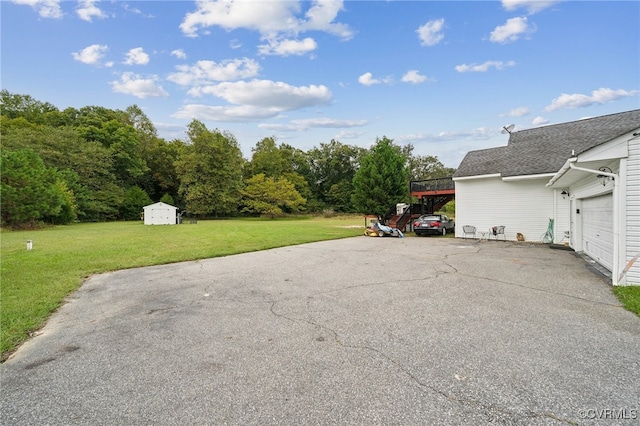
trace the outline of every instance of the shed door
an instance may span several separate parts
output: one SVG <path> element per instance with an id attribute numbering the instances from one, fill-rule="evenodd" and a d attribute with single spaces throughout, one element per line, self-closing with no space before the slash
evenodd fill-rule
<path id="1" fill-rule="evenodd" d="M 584 199 L 582 201 L 582 223 L 583 249 L 586 254 L 611 271 L 613 263 L 613 198 L 611 193 L 606 195 Z"/>
<path id="2" fill-rule="evenodd" d="M 154 223 L 160 223 L 162 224 L 169 223 L 169 213 L 170 213 L 169 209 L 155 209 L 152 211 L 153 215 L 152 216 L 154 220 Z"/>

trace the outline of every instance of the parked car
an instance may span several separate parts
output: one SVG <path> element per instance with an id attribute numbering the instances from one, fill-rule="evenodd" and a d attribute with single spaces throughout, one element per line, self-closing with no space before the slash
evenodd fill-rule
<path id="1" fill-rule="evenodd" d="M 415 234 L 419 236 L 426 235 L 446 235 L 447 232 L 453 232 L 455 229 L 455 223 L 445 215 L 439 214 L 431 214 L 427 215 L 423 215 L 414 221 L 413 226 Z"/>

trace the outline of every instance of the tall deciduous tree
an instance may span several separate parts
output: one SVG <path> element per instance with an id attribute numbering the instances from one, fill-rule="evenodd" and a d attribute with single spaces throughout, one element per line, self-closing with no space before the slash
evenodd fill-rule
<path id="1" fill-rule="evenodd" d="M 176 168 L 181 180 L 179 191 L 185 202 L 187 211 L 197 215 L 228 215 L 236 213 L 241 196 L 240 191 L 243 185 L 242 174 L 243 159 L 241 151 L 235 138 L 232 134 L 208 130 L 204 124 L 196 119 L 189 124 L 187 133 L 191 143 L 186 146 L 183 155 L 176 163 Z"/>
<path id="2" fill-rule="evenodd" d="M 353 206 L 351 201 L 352 187 L 352 181 L 359 166 L 360 160 L 367 149 L 346 145 L 332 139 L 328 144 L 321 143 L 319 148 L 314 148 L 308 152 L 310 171 L 308 179 L 311 190 L 316 198 L 322 204 L 340 211 L 353 211 Z"/>
<path id="3" fill-rule="evenodd" d="M 382 223 L 384 216 L 392 206 L 407 199 L 408 195 L 409 174 L 406 164 L 406 157 L 399 146 L 394 145 L 392 140 L 384 137 L 382 139 L 378 139 L 368 154 L 363 157 L 360 167 L 354 176 L 353 183 L 354 189 L 352 199 L 354 205 L 358 211 L 364 214 L 375 214 Z"/>
<path id="4" fill-rule="evenodd" d="M 251 176 L 263 173 L 265 176 L 278 178 L 283 174 L 284 164 L 279 148 L 276 146 L 275 139 L 271 137 L 267 137 L 258 142 L 252 150 L 252 157 L 247 171 Z"/>
<path id="5" fill-rule="evenodd" d="M 121 185 L 126 188 L 135 185 L 148 169 L 144 160 L 140 157 L 138 149 L 138 141 L 135 129 L 131 125 L 117 127 L 109 137 L 110 142 L 109 149 L 113 158 L 114 172 Z"/>
<path id="6" fill-rule="evenodd" d="M 286 144 L 282 144 L 277 147 L 273 136 L 260 140 L 253 149 L 252 157 L 245 170 L 245 177 L 249 178 L 261 173 L 268 177 L 276 179 L 285 178 L 294 185 L 295 189 L 303 198 L 308 199 L 312 195 L 306 178 L 309 174 L 309 165 L 305 152 Z"/>
<path id="7" fill-rule="evenodd" d="M 151 120 L 145 114 L 140 107 L 134 104 L 126 108 L 125 111 L 127 115 L 129 123 L 134 127 L 137 132 L 141 133 L 150 137 L 157 137 L 157 131 Z"/>
<path id="8" fill-rule="evenodd" d="M 154 201 L 158 201 L 161 196 L 168 193 L 176 202 L 180 199 L 178 194 L 180 182 L 175 165 L 181 154 L 185 149 L 185 145 L 183 141 L 177 140 L 167 142 L 159 138 L 154 138 L 145 143 L 140 149 L 140 154 L 149 168 L 140 179 L 140 185 L 149 195 Z"/>
<path id="9" fill-rule="evenodd" d="M 12 94 L 8 90 L 4 89 L 0 91 L 0 106 L 3 116 L 10 118 L 15 118 L 22 117 L 32 123 L 39 124 L 45 123 L 45 113 L 52 112 L 58 111 L 55 106 L 47 102 L 37 101 L 29 95 Z"/>
<path id="10" fill-rule="evenodd" d="M 428 155 L 424 156 L 416 155 L 413 154 L 414 145 L 408 144 L 402 148 L 403 153 L 406 155 L 410 174 L 410 180 L 422 180 L 449 177 L 456 173 L 454 168 L 447 167 L 435 156 Z"/>

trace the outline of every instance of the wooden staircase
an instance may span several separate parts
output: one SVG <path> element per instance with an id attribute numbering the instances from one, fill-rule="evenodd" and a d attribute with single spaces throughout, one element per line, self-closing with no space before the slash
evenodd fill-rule
<path id="1" fill-rule="evenodd" d="M 410 182 L 410 193 L 412 197 L 420 200 L 420 203 L 412 204 L 407 208 L 403 214 L 396 214 L 396 206 L 391 207 L 385 216 L 387 225 L 393 228 L 404 230 L 407 224 L 412 220 L 424 214 L 431 214 L 436 212 L 451 200 L 455 199 L 455 185 L 451 177 L 442 178 L 413 181 Z"/>

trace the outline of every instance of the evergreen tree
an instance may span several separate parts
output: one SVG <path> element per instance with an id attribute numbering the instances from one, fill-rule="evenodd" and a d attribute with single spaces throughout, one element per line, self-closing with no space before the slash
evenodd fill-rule
<path id="1" fill-rule="evenodd" d="M 175 202 L 173 198 L 170 194 L 166 193 L 161 197 L 160 202 L 174 206 L 175 206 Z"/>
<path id="2" fill-rule="evenodd" d="M 136 220 L 140 219 L 141 213 L 143 211 L 143 207 L 152 203 L 152 201 L 146 192 L 140 188 L 135 186 L 130 188 L 126 191 L 124 199 L 120 209 L 120 218 L 124 220 Z"/>
<path id="3" fill-rule="evenodd" d="M 409 174 L 406 164 L 406 157 L 398 146 L 394 145 L 392 140 L 385 137 L 378 139 L 370 151 L 362 160 L 361 165 L 354 177 L 352 201 L 357 210 L 362 213 L 376 215 L 380 221 L 384 223 L 384 217 L 391 207 L 400 202 L 405 202 L 408 196 Z"/>
<path id="4" fill-rule="evenodd" d="M 2 173 L 1 177 L 0 196 L 2 200 L 1 216 L 3 225 L 18 225 L 29 224 L 35 227 L 36 221 L 49 217 L 55 217 L 61 212 L 63 204 L 68 200 L 64 186 L 58 179 L 55 170 L 46 167 L 42 159 L 33 151 L 26 149 L 1 154 L 1 162 Z"/>

